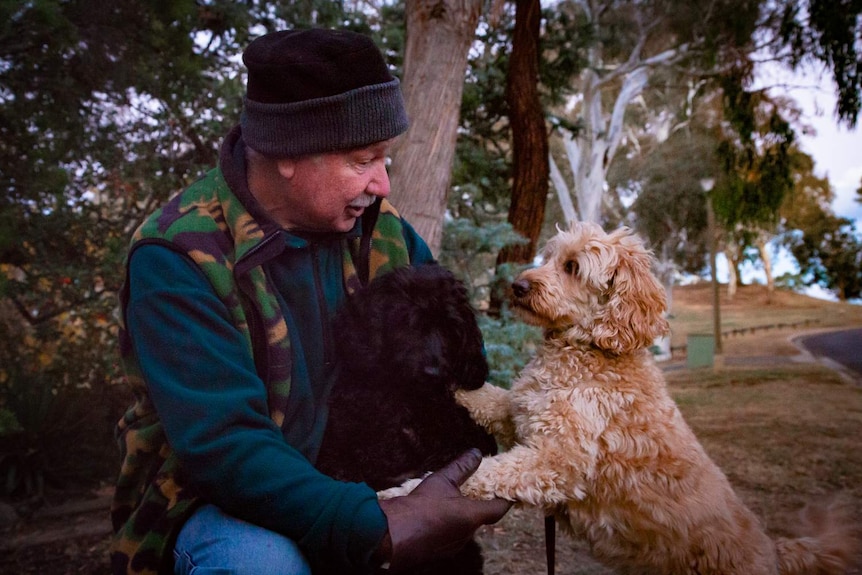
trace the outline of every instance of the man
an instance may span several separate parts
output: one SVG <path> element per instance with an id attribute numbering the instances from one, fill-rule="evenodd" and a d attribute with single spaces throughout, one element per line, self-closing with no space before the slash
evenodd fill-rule
<path id="1" fill-rule="evenodd" d="M 190 573 L 193 568 L 228 573 L 351 573 L 388 565 L 395 571 L 459 548 L 480 525 L 497 521 L 510 506 L 504 501 L 474 501 L 462 498 L 457 486 L 478 467 L 479 454 L 469 452 L 425 481 L 412 495 L 381 502 L 367 485 L 336 482 L 313 469 L 326 423 L 326 404 L 334 363 L 330 317 L 350 292 L 395 266 L 425 263 L 433 259 L 425 243 L 385 200 L 390 191 L 385 163 L 392 140 L 408 128 L 399 87 L 373 43 L 363 35 L 343 31 L 301 30 L 272 33 L 251 42 L 243 56 L 249 79 L 242 121 L 224 141 L 218 167 L 158 211 L 138 229 L 131 245 L 122 302 L 121 350 L 137 400 L 117 426 L 124 459 L 111 512 L 116 534 L 111 551 L 114 573 Z"/>

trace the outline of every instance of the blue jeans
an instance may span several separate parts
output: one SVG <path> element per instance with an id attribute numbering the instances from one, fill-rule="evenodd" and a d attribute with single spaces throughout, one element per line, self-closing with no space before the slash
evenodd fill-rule
<path id="1" fill-rule="evenodd" d="M 311 575 L 311 569 L 295 542 L 284 536 L 227 515 L 214 505 L 204 505 L 192 515 L 180 531 L 174 549 L 175 575 Z"/>

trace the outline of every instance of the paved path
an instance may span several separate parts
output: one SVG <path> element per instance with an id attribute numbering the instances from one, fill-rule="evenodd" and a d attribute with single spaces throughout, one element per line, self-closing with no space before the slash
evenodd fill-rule
<path id="1" fill-rule="evenodd" d="M 802 336 L 795 340 L 795 343 L 826 363 L 834 362 L 845 369 L 850 371 L 858 378 L 862 378 L 862 328 L 852 329 L 823 333 L 807 336 Z"/>

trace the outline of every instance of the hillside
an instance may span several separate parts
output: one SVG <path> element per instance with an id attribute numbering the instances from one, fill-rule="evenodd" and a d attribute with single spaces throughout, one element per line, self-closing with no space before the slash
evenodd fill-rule
<path id="1" fill-rule="evenodd" d="M 786 290 L 778 290 L 769 298 L 765 286 L 757 285 L 741 286 L 732 300 L 728 299 L 726 285 L 721 285 L 719 303 L 725 355 L 732 356 L 765 355 L 791 355 L 798 352 L 788 339 L 800 333 L 845 327 L 862 326 L 862 306 L 845 303 L 821 300 Z M 672 347 L 685 346 L 687 335 L 693 333 L 713 333 L 712 286 L 708 283 L 674 287 L 670 319 Z"/>

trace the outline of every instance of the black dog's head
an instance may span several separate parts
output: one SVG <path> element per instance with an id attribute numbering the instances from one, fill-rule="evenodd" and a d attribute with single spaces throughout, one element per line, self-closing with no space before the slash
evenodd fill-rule
<path id="1" fill-rule="evenodd" d="M 399 386 L 417 386 L 423 389 L 478 389 L 488 377 L 488 365 L 483 353 L 481 334 L 465 288 L 449 271 L 437 265 L 399 268 L 376 279 L 350 299 L 336 318 L 335 325 L 339 359 L 349 374 L 371 382 L 385 380 Z"/>

